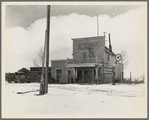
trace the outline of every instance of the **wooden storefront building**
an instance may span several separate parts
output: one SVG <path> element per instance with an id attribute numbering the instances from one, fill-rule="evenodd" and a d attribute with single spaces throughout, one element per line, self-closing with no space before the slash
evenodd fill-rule
<path id="1" fill-rule="evenodd" d="M 115 53 L 112 52 L 112 48 L 110 40 L 109 41 L 109 47 L 108 49 L 105 45 L 105 36 L 97 36 L 99 37 L 94 37 L 80 38 L 72 39 L 73 41 L 73 59 L 57 60 L 51 60 L 51 76 L 56 79 L 59 79 L 59 82 L 62 83 L 110 83 L 112 82 L 113 74 L 112 69 L 114 66 L 115 75 L 115 79 L 119 79 L 121 81 L 123 78 L 123 64 L 115 60 Z M 109 37 L 110 39 L 110 34 Z"/>

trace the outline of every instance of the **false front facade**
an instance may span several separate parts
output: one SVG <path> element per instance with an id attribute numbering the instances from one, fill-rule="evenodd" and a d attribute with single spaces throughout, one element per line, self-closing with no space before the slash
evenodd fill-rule
<path id="1" fill-rule="evenodd" d="M 114 68 L 115 74 L 115 79 L 123 80 L 123 65 L 119 62 L 115 60 L 115 55 L 112 51 L 111 43 L 109 47 L 110 48 L 105 47 L 105 36 L 97 36 L 99 37 L 94 37 L 82 38 L 72 39 L 73 41 L 73 59 L 57 60 L 52 60 L 51 63 L 51 76 L 55 78 L 55 79 L 59 79 L 59 82 L 62 83 L 112 83 L 113 73 L 112 69 Z"/>

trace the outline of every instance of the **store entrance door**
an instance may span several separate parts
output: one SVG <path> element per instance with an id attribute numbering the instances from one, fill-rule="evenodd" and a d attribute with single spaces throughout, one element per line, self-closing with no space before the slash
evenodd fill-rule
<path id="1" fill-rule="evenodd" d="M 92 83 L 92 70 L 84 70 L 84 77 L 85 83 Z"/>
<path id="2" fill-rule="evenodd" d="M 77 81 L 75 82 L 80 83 L 82 82 L 82 70 L 77 70 Z"/>

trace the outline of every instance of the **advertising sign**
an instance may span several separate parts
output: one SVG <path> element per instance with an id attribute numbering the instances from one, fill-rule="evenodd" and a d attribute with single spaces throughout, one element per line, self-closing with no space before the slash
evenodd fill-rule
<path id="1" fill-rule="evenodd" d="M 119 61 L 123 58 L 122 57 L 121 54 L 117 54 L 115 57 L 116 60 Z"/>
<path id="2" fill-rule="evenodd" d="M 105 67 L 104 72 L 106 74 L 113 75 L 113 73 L 112 68 Z"/>

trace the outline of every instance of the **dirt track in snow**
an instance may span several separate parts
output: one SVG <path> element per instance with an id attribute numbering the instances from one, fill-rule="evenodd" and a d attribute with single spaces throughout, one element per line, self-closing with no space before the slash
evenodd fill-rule
<path id="1" fill-rule="evenodd" d="M 67 84 L 48 84 L 48 94 L 41 96 L 36 96 L 39 92 L 39 83 L 21 84 L 13 84 L 15 83 L 10 84 L 6 83 L 4 88 L 5 92 L 3 91 L 3 104 L 2 117 L 11 118 L 43 118 L 41 117 L 48 118 L 139 118 L 143 118 L 147 116 L 146 95 L 146 89 L 145 84 L 135 85 L 129 85 L 125 84 L 115 85 L 108 84 L 96 85 L 89 85 Z"/>

